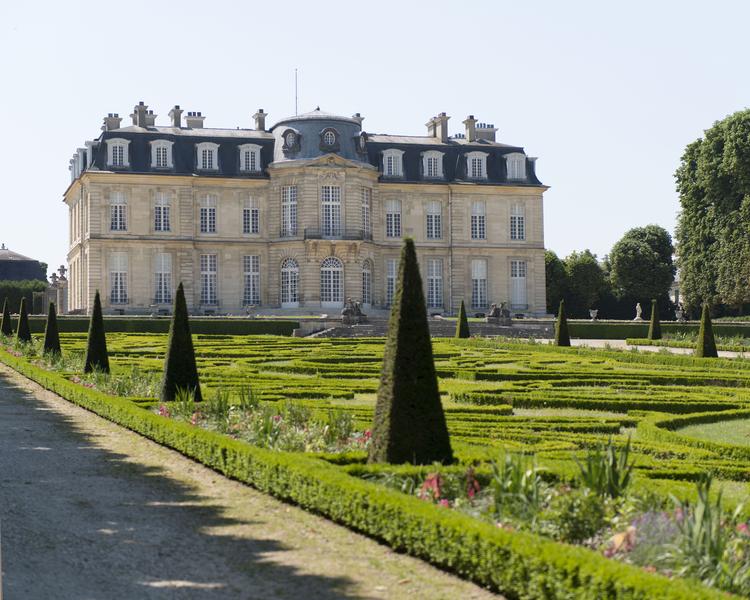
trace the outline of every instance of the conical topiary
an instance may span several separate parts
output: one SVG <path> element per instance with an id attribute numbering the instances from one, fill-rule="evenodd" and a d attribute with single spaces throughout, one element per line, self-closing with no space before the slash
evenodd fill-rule
<path id="1" fill-rule="evenodd" d="M 660 322 L 658 312 L 658 305 L 656 299 L 652 299 L 652 307 L 651 318 L 648 333 L 648 340 L 660 340 L 662 336 L 661 331 Z"/>
<path id="2" fill-rule="evenodd" d="M 555 346 L 564 346 L 566 347 L 571 345 L 565 309 L 564 300 L 561 300 L 559 306 L 559 311 L 555 329 Z"/>
<path id="3" fill-rule="evenodd" d="M 97 290 L 95 295 L 94 304 L 89 326 L 87 350 L 84 371 L 86 374 L 97 370 L 108 374 L 110 370 L 106 343 L 106 339 L 99 291 Z"/>
<path id="4" fill-rule="evenodd" d="M 462 299 L 460 306 L 456 327 L 455 336 L 457 338 L 470 338 L 470 333 L 468 321 L 466 314 L 464 302 Z"/>
<path id="5" fill-rule="evenodd" d="M 377 396 L 369 457 L 370 463 L 396 463 L 429 464 L 435 462 L 447 464 L 454 460 L 438 387 L 422 284 L 413 240 L 407 238 L 402 250 L 385 347 L 381 378 Z"/>
<path id="6" fill-rule="evenodd" d="M 10 312 L 9 307 L 8 298 L 6 297 L 3 304 L 2 321 L 0 324 L 0 334 L 9 337 L 13 336 L 13 330 Z"/>
<path id="7" fill-rule="evenodd" d="M 188 312 L 182 283 L 180 283 L 175 296 L 174 307 L 170 328 L 161 389 L 161 401 L 166 402 L 173 401 L 178 389 L 191 390 L 194 394 L 194 400 L 199 403 L 202 398 L 193 344 L 189 326 Z"/>
<path id="8" fill-rule="evenodd" d="M 60 354 L 61 352 L 60 342 L 56 316 L 55 304 L 52 302 L 49 303 L 48 315 L 45 330 L 43 350 L 43 354 Z"/>
<path id="9" fill-rule="evenodd" d="M 32 341 L 29 325 L 27 309 L 26 308 L 26 299 L 24 296 L 21 300 L 19 312 L 19 316 L 16 335 L 16 339 L 18 342 L 27 343 Z"/>
<path id="10" fill-rule="evenodd" d="M 714 337 L 708 304 L 704 304 L 703 306 L 699 332 L 698 335 L 697 346 L 695 352 L 695 357 L 713 358 L 717 358 L 718 354 Z"/>

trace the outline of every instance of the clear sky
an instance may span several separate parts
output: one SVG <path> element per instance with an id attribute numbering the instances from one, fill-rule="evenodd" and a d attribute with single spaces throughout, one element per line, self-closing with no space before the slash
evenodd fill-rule
<path id="1" fill-rule="evenodd" d="M 365 130 L 375 133 L 423 134 L 427 118 L 445 110 L 451 117 L 451 133 L 464 131 L 461 123 L 468 113 L 499 128 L 498 141 L 524 146 L 529 155 L 538 157 L 537 174 L 551 188 L 545 195 L 545 245 L 562 256 L 585 247 L 603 256 L 628 228 L 655 222 L 672 231 L 678 206 L 673 177 L 683 149 L 715 121 L 750 104 L 748 32 L 750 1 L 643 1 L 615 2 L 505 1 L 380 1 L 174 2 L 90 2 L 0 2 L 0 92 L 2 201 L 0 240 L 13 249 L 56 266 L 66 261 L 69 219 L 61 197 L 69 182 L 68 160 L 76 148 L 99 135 L 103 115 L 116 111 L 127 121 L 135 103 L 143 99 L 165 125 L 171 105 L 204 113 L 207 127 L 253 127 L 251 116 L 260 106 L 270 113 L 270 123 L 294 113 L 293 69 L 300 69 L 300 113 L 316 108 L 346 115 L 361 112 Z"/>

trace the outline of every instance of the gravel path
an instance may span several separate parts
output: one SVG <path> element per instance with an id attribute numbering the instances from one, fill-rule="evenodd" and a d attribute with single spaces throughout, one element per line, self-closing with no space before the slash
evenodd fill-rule
<path id="1" fill-rule="evenodd" d="M 438 570 L 421 561 L 395 553 L 373 541 L 223 477 L 186 458 L 73 405 L 0 365 L 0 518 L 2 522 L 3 587 L 6 599 L 206 599 L 309 599 L 376 598 L 485 599 L 499 597 Z"/>

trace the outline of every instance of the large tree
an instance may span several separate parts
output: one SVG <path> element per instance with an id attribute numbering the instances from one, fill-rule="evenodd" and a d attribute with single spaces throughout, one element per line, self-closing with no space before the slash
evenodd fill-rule
<path id="1" fill-rule="evenodd" d="M 545 250 L 545 268 L 546 290 L 547 312 L 553 315 L 558 308 L 560 301 L 565 298 L 568 288 L 568 277 L 564 263 L 553 250 Z"/>
<path id="2" fill-rule="evenodd" d="M 674 249 L 670 234 L 663 228 L 657 225 L 649 225 L 630 229 L 613 247 L 608 258 L 611 268 L 611 281 L 618 296 L 641 300 L 664 297 L 668 292 L 674 278 L 676 270 L 673 260 Z"/>
<path id="3" fill-rule="evenodd" d="M 587 249 L 581 252 L 572 252 L 564 261 L 567 274 L 568 287 L 569 291 L 567 309 L 572 317 L 587 317 L 589 309 L 596 306 L 602 294 L 607 290 L 608 284 L 605 274 L 595 255 Z"/>
<path id="4" fill-rule="evenodd" d="M 681 206 L 676 234 L 682 296 L 688 306 L 694 308 L 705 302 L 726 304 L 737 306 L 750 301 L 750 110 L 744 110 L 729 116 L 705 131 L 705 135 L 687 146 L 675 175 Z"/>

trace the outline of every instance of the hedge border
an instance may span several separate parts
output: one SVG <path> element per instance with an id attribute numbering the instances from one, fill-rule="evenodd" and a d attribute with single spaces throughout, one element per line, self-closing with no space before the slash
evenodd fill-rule
<path id="1" fill-rule="evenodd" d="M 135 405 L 128 399 L 109 396 L 69 381 L 63 375 L 46 370 L 0 349 L 0 360 L 18 372 L 66 399 L 101 416 L 198 461 L 211 469 L 386 543 L 395 550 L 406 552 L 505 595 L 511 600 L 566 597 L 588 600 L 648 600 L 654 598 L 677 600 L 728 598 L 729 594 L 704 587 L 693 581 L 668 578 L 608 559 L 588 549 L 560 544 L 532 534 L 491 527 L 469 516 L 436 506 L 367 481 L 358 480 L 331 464 L 313 457 L 261 449 L 216 433 L 165 418 Z"/>

